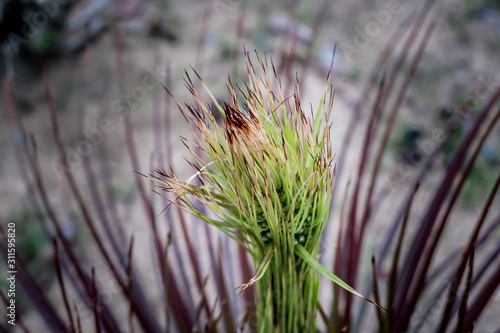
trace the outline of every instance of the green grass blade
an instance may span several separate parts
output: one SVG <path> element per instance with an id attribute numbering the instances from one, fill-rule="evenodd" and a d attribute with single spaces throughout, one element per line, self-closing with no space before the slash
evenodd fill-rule
<path id="1" fill-rule="evenodd" d="M 386 311 L 388 311 L 378 304 L 371 300 L 365 297 L 359 293 L 353 288 L 327 269 L 322 265 L 301 245 L 297 244 L 295 247 L 296 254 L 308 264 L 319 272 L 326 276 L 328 278 L 335 283 L 349 292 L 365 300 Z"/>

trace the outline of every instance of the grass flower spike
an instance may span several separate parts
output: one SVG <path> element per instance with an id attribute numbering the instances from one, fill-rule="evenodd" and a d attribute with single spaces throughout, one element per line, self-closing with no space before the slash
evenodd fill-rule
<path id="1" fill-rule="evenodd" d="M 164 190 L 176 194 L 171 203 L 181 206 L 184 210 L 221 230 L 244 247 L 250 254 L 254 262 L 255 276 L 240 287 L 242 291 L 256 283 L 258 301 L 257 318 L 258 332 L 311 332 L 316 330 L 315 318 L 317 303 L 319 272 L 354 294 L 363 297 L 317 262 L 319 243 L 327 222 L 334 179 L 333 159 L 330 141 L 330 118 L 333 100 L 333 92 L 329 74 L 317 111 L 306 113 L 301 106 L 298 79 L 292 96 L 285 96 L 273 65 L 259 59 L 259 77 L 248 55 L 245 63 L 249 75 L 244 90 L 229 81 L 228 87 L 233 103 L 219 105 L 198 75 L 201 83 L 211 97 L 214 107 L 210 107 L 203 103 L 188 74 L 186 82 L 196 101 L 196 105 L 178 105 L 196 136 L 197 142 L 184 141 L 197 161 L 191 164 L 196 174 L 187 181 L 178 180 L 173 174 L 158 169 L 150 178 L 160 183 Z M 211 212 L 210 216 L 200 211 L 195 201 L 203 203 Z M 223 125 L 216 123 L 214 112 L 220 112 L 223 117 Z M 199 186 L 193 184 L 194 177 L 199 180 Z M 204 153 L 197 155 L 192 146 Z"/>

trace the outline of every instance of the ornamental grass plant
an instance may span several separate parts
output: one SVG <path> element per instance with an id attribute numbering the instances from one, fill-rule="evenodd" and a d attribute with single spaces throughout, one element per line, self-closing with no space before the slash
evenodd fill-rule
<path id="1" fill-rule="evenodd" d="M 301 105 L 298 79 L 293 95 L 286 98 L 273 64 L 267 66 L 268 60 L 258 60 L 259 76 L 247 53 L 246 64 L 248 76 L 244 91 L 239 87 L 235 88 L 229 80 L 228 89 L 233 103 L 220 105 L 209 91 L 214 107 L 206 106 L 188 75 L 186 83 L 196 102 L 196 106 L 177 103 L 198 141 L 186 143 L 196 162 L 190 164 L 195 175 L 186 181 L 179 180 L 174 174 L 161 170 L 148 177 L 159 183 L 162 190 L 175 195 L 170 201 L 192 215 L 216 227 L 238 243 L 251 255 L 255 274 L 250 280 L 239 287 L 242 292 L 256 283 L 257 293 L 257 324 L 259 332 L 310 332 L 315 330 L 318 293 L 320 272 L 351 293 L 365 298 L 317 262 L 320 241 L 328 219 L 334 180 L 333 158 L 330 139 L 330 117 L 333 105 L 333 90 L 328 76 L 317 111 L 306 114 Z M 218 125 L 214 112 L 222 113 L 223 125 Z M 210 214 L 196 206 L 196 200 L 209 209 Z M 196 178 L 200 186 L 192 185 Z"/>
<path id="2" fill-rule="evenodd" d="M 249 77 L 245 85 L 229 83 L 227 103 L 219 103 L 202 80 L 193 82 L 187 75 L 187 87 L 194 96 L 194 106 L 176 100 L 195 137 L 182 139 L 192 152 L 192 177 L 178 179 L 166 165 L 173 164 L 172 147 L 168 133 L 172 128 L 168 104 L 165 112 L 154 102 L 151 117 L 154 123 L 152 134 L 155 149 L 151 161 L 139 157 L 132 112 L 124 112 L 119 122 L 125 140 L 122 155 L 129 158 L 128 173 L 135 195 L 128 203 L 135 208 L 134 215 L 113 190 L 120 182 L 111 155 L 119 149 L 105 136 L 96 155 L 82 157 L 80 168 L 72 168 L 66 149 L 67 144 L 48 74 L 44 76 L 43 85 L 58 163 L 64 167 L 65 208 L 56 201 L 61 190 L 51 185 L 40 161 L 45 152 L 35 144 L 42 139 L 30 131 L 25 118 L 14 111 L 16 96 L 12 70 L 2 83 L 2 102 L 12 136 L 17 170 L 32 214 L 50 249 L 44 271 L 53 275 L 53 283 L 41 283 L 40 273 L 30 268 L 25 253 L 16 255 L 18 295 L 30 306 L 30 312 L 19 306 L 16 328 L 23 332 L 185 332 L 439 332 L 500 332 L 494 298 L 500 284 L 500 259 L 498 197 L 500 182 L 498 167 L 490 166 L 492 177 L 488 188 L 482 188 L 478 216 L 466 216 L 465 240 L 450 245 L 445 233 L 456 231 L 458 202 L 486 143 L 494 143 L 500 112 L 500 87 L 488 87 L 471 112 L 469 103 L 457 106 L 456 114 L 465 117 L 468 123 L 442 168 L 438 163 L 443 142 L 409 172 L 390 172 L 394 162 L 387 150 L 417 69 L 428 65 L 422 59 L 439 18 L 431 5 L 425 6 L 415 18 L 395 33 L 373 63 L 350 108 L 346 123 L 331 125 L 334 93 L 328 76 L 316 110 L 301 105 L 299 84 L 305 80 L 300 71 L 291 94 L 281 87 L 289 73 L 277 70 L 264 58 L 252 62 L 245 57 Z M 127 87 L 120 29 L 114 37 L 115 80 L 121 94 Z M 331 133 L 339 125 L 348 129 L 338 152 L 331 149 Z M 80 228 L 73 238 L 65 230 L 68 209 Z M 162 212 L 167 203 L 149 189 L 154 188 L 172 204 L 168 214 Z M 148 232 L 134 235 L 131 218 Z M 352 143 L 354 134 L 362 133 L 359 151 Z M 0 238 L 0 253 L 7 254 L 7 245 L 4 237 Z M 346 163 L 346 155 L 354 150 L 355 165 Z M 379 307 L 357 297 L 363 295 L 373 300 Z M 83 126 L 85 113 L 79 113 L 78 126 Z M 5 323 L 0 322 L 0 332 L 10 332 Z M 329 262 L 322 255 L 329 251 L 333 256 Z M 0 221 L 2 233 L 10 221 Z M 171 92 L 173 84 L 167 79 L 164 84 Z M 438 252 L 442 247 L 453 249 L 443 254 Z M 9 302 L 2 289 L 3 306 Z M 17 231 L 22 232 L 22 221 L 17 222 Z M 423 100 L 429 110 L 437 107 Z M 385 203 L 391 209 L 380 212 Z M 331 214 L 339 206 L 340 215 Z M 391 192 L 397 188 L 397 201 Z"/>

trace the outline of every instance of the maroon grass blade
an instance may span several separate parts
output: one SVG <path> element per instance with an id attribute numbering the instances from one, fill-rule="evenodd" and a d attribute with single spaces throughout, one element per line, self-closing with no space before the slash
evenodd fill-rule
<path id="1" fill-rule="evenodd" d="M 58 247 L 56 239 L 53 239 L 53 246 L 54 256 L 56 267 L 56 271 L 59 285 L 63 299 L 64 306 L 67 313 L 69 324 L 69 329 L 72 333 L 75 329 L 72 312 L 67 298 L 67 294 L 61 269 L 59 254 Z"/>

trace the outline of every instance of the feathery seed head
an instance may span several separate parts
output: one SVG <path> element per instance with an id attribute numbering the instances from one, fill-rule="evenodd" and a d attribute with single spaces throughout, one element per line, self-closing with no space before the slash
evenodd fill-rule
<path id="1" fill-rule="evenodd" d="M 162 170 L 157 170 L 157 174 L 149 177 L 160 183 L 167 192 L 175 193 L 176 198 L 173 203 L 180 205 L 188 212 L 217 227 L 244 246 L 255 258 L 262 257 L 268 248 L 283 249 L 294 254 L 296 246 L 303 246 L 308 253 L 314 253 L 327 219 L 333 183 L 332 158 L 330 144 L 329 124 L 333 95 L 328 77 L 320 104 L 316 113 L 308 118 L 301 107 L 298 82 L 292 95 L 286 98 L 273 66 L 274 82 L 270 79 L 268 66 L 259 61 L 262 77 L 257 76 L 254 66 L 247 55 L 246 63 L 249 76 L 244 91 L 238 87 L 238 96 L 231 81 L 228 86 L 233 105 L 225 104 L 219 105 L 202 80 L 198 77 L 218 110 L 223 115 L 224 123 L 221 127 L 215 120 L 214 111 L 203 104 L 188 74 L 186 82 L 196 101 L 196 105 L 183 105 L 176 101 L 196 137 L 197 143 L 189 142 L 201 150 L 206 156 L 198 156 L 190 149 L 197 163 L 191 164 L 196 173 L 190 180 L 185 182 Z M 199 211 L 194 204 L 194 200 L 200 200 L 215 216 L 208 216 Z M 202 185 L 196 186 L 190 182 L 196 177 Z"/>

